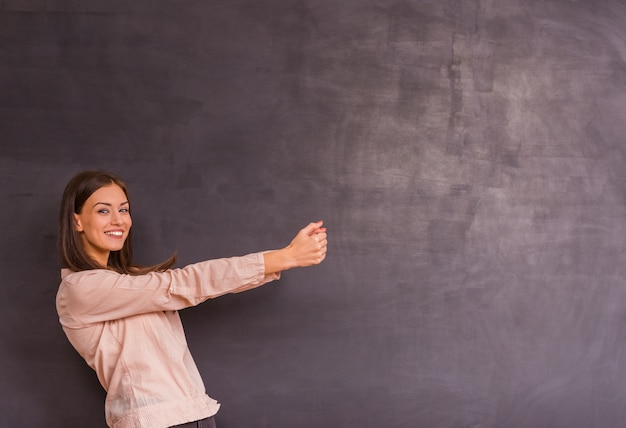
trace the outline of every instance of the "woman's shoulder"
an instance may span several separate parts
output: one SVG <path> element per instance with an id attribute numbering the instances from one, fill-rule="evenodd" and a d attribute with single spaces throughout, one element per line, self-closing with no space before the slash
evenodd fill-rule
<path id="1" fill-rule="evenodd" d="M 111 275 L 118 276 L 121 275 L 114 271 L 106 269 L 93 269 L 78 271 L 74 271 L 70 269 L 66 268 L 61 268 L 61 283 L 62 287 L 64 284 L 68 285 L 75 284 L 84 280 L 93 279 Z"/>

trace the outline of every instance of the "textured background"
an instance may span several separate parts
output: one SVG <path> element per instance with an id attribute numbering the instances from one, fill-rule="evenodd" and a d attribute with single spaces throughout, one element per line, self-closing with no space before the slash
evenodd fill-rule
<path id="1" fill-rule="evenodd" d="M 224 403 L 217 419 L 219 428 L 265 427 L 620 428 L 626 418 L 626 301 L 624 252 L 626 207 L 626 5 L 625 1 L 433 0 L 390 0 L 34 1 L 0 0 L 0 143 L 2 312 L 0 363 L 0 426 L 103 427 L 103 392 L 95 376 L 63 337 L 53 303 L 59 279 L 55 246 L 58 203 L 64 185 L 73 174 L 85 168 L 109 168 L 123 177 L 131 189 L 138 261 L 153 264 L 178 250 L 179 264 L 282 246 L 307 222 L 323 218 L 332 234 L 327 262 L 315 268 L 286 272 L 280 282 L 239 295 L 228 295 L 182 312 L 188 339 L 210 395 Z"/>

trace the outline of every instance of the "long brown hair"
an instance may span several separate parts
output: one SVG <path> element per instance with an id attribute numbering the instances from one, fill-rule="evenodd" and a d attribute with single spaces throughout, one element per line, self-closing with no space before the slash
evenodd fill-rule
<path id="1" fill-rule="evenodd" d="M 113 174 L 103 171 L 98 170 L 94 171 L 83 171 L 74 176 L 68 183 L 63 194 L 60 208 L 58 238 L 58 249 L 61 262 L 61 267 L 70 269 L 74 271 L 79 271 L 105 268 L 94 261 L 86 252 L 80 234 L 76 229 L 74 214 L 80 214 L 86 200 L 96 191 L 102 187 L 112 184 L 119 186 L 128 198 L 128 190 L 123 181 Z M 163 271 L 168 269 L 175 263 L 176 257 L 175 253 L 168 259 L 154 266 L 140 266 L 132 263 L 132 227 L 121 250 L 110 252 L 107 268 L 125 274 L 143 274 L 156 271 Z"/>

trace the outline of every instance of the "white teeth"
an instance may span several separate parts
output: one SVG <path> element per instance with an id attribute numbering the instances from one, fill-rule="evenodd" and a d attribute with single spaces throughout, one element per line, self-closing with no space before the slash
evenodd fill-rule
<path id="1" fill-rule="evenodd" d="M 119 231 L 113 231 L 111 232 L 105 232 L 105 234 L 109 235 L 118 236 L 122 236 L 123 234 L 123 232 Z"/>

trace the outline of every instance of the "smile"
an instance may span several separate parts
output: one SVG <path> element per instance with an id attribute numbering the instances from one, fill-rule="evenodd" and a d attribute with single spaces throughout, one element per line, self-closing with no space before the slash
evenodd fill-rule
<path id="1" fill-rule="evenodd" d="M 113 231 L 109 232 L 105 232 L 105 234 L 116 237 L 121 237 L 123 236 L 123 232 L 121 231 Z"/>

